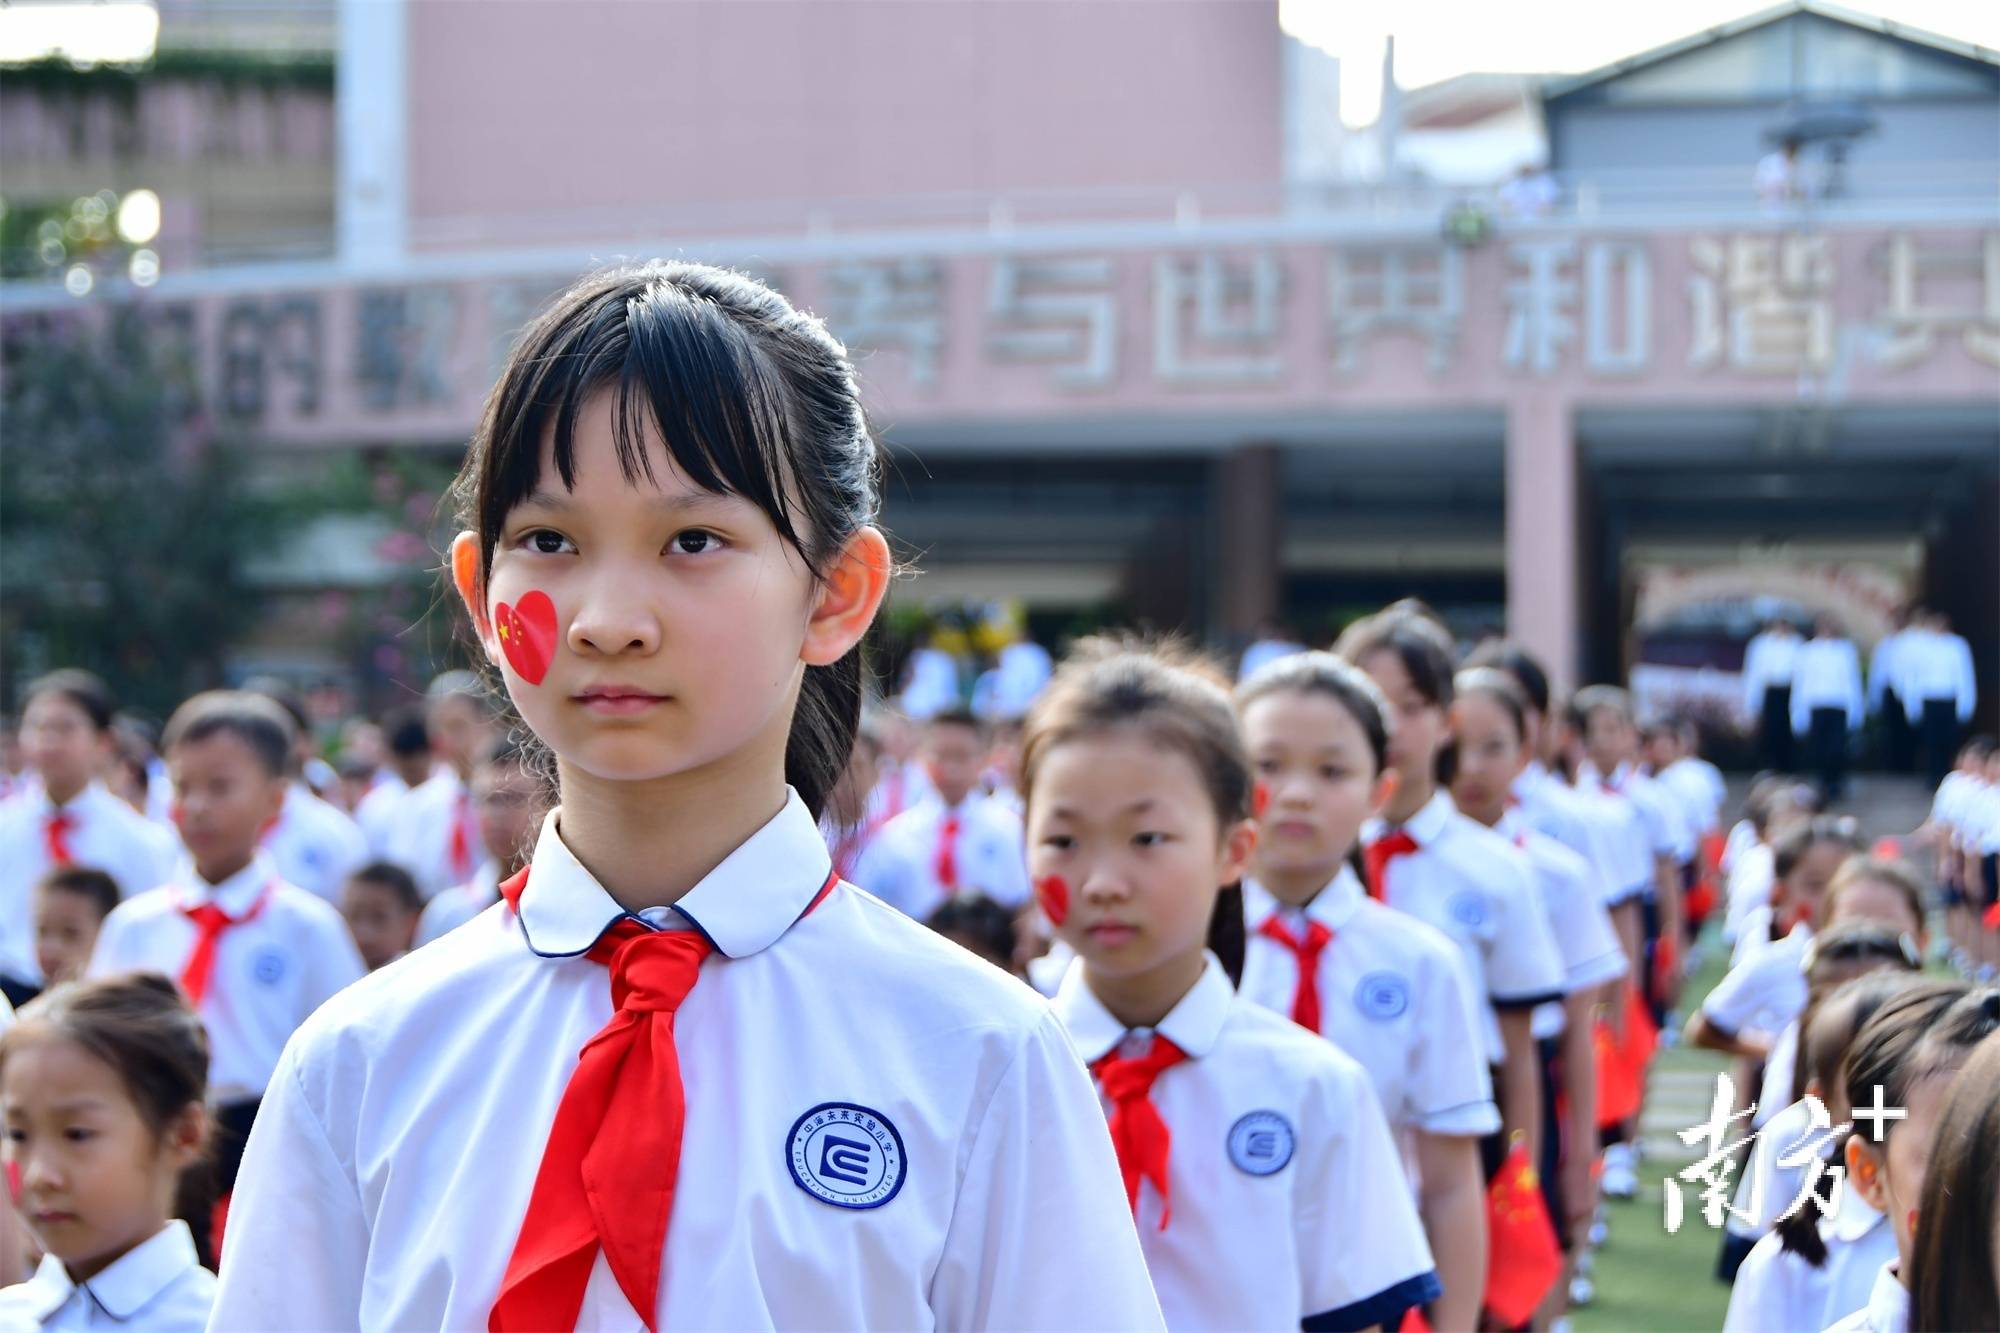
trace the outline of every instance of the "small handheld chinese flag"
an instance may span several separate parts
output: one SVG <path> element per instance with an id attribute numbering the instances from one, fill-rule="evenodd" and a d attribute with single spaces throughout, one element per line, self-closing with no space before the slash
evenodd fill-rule
<path id="1" fill-rule="evenodd" d="M 1530 1163 L 1524 1143 L 1517 1138 L 1487 1192 L 1489 1259 L 1484 1304 L 1501 1327 L 1513 1328 L 1528 1323 L 1562 1273 L 1565 1263 L 1534 1166 Z"/>
<path id="2" fill-rule="evenodd" d="M 1615 1126 L 1637 1114 L 1642 1102 L 1647 1066 L 1657 1042 L 1657 1031 L 1635 987 L 1626 987 L 1625 1031 L 1621 1040 L 1601 1019 L 1596 1025 L 1595 1038 L 1598 1061 L 1598 1105 L 1597 1122 L 1600 1128 Z"/>
<path id="3" fill-rule="evenodd" d="M 1684 905 L 1686 920 L 1691 928 L 1698 929 L 1713 911 L 1718 901 L 1715 885 L 1711 879 L 1703 878 L 1697 882 L 1687 895 Z"/>

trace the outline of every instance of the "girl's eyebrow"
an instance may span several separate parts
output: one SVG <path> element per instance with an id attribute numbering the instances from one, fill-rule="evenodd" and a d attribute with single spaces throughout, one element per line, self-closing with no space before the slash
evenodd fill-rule
<path id="1" fill-rule="evenodd" d="M 649 507 L 675 515 L 691 512 L 712 511 L 747 502 L 734 495 L 704 492 L 692 492 L 683 494 L 656 496 L 646 502 Z M 517 508 L 532 508 L 555 514 L 574 513 L 580 506 L 574 497 L 538 488 L 520 501 Z"/>

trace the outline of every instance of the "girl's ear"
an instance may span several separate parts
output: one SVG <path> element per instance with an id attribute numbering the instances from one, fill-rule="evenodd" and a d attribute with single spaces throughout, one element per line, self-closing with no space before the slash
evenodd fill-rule
<path id="1" fill-rule="evenodd" d="M 1857 1134 L 1846 1139 L 1845 1152 L 1848 1179 L 1868 1204 L 1879 1212 L 1886 1212 L 1888 1207 L 1883 1175 L 1883 1159 Z"/>
<path id="2" fill-rule="evenodd" d="M 1243 820 L 1234 824 L 1225 832 L 1218 883 L 1226 885 L 1239 881 L 1248 874 L 1258 840 L 1258 829 L 1254 820 Z"/>
<path id="3" fill-rule="evenodd" d="M 484 587 L 480 571 L 481 554 L 479 540 L 475 532 L 465 531 L 457 535 L 451 546 L 450 557 L 453 582 L 468 612 L 477 634 L 491 657 L 494 647 L 488 642 L 490 627 L 486 612 Z"/>
<path id="4" fill-rule="evenodd" d="M 886 540 L 877 528 L 865 524 L 852 536 L 822 576 L 807 626 L 800 659 L 808 666 L 828 666 L 840 660 L 859 643 L 873 621 L 885 596 L 892 565 Z"/>
<path id="5" fill-rule="evenodd" d="M 191 1102 L 169 1123 L 162 1138 L 164 1146 L 178 1168 L 183 1169 L 201 1159 L 206 1149 L 209 1130 L 208 1112 L 203 1102 Z"/>
<path id="6" fill-rule="evenodd" d="M 1400 785 L 1400 777 L 1396 770 L 1385 768 L 1379 775 L 1371 791 L 1369 801 L 1369 817 L 1379 817 L 1394 796 Z"/>

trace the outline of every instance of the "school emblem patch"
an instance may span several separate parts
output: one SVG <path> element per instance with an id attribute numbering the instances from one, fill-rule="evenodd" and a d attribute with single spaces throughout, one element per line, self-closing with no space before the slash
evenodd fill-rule
<path id="1" fill-rule="evenodd" d="M 1371 1019 L 1386 1022 L 1401 1016 L 1407 1010 L 1409 1002 L 1409 986 L 1403 977 L 1390 972 L 1374 972 L 1364 976 L 1358 986 L 1355 997 L 1356 1006 L 1362 1014 Z"/>
<path id="2" fill-rule="evenodd" d="M 1477 893 L 1465 892 L 1452 897 L 1447 906 L 1453 920 L 1470 929 L 1478 929 L 1487 922 L 1487 909 L 1483 900 Z"/>
<path id="3" fill-rule="evenodd" d="M 1282 1170 L 1292 1158 L 1295 1147 L 1295 1134 L 1288 1121 L 1276 1111 L 1260 1110 L 1245 1114 L 1233 1124 L 1228 1135 L 1227 1144 L 1230 1160 L 1239 1170 L 1254 1176 L 1268 1176 Z"/>
<path id="4" fill-rule="evenodd" d="M 788 1139 L 788 1165 L 794 1181 L 802 1190 L 825 1203 L 847 1209 L 879 1208 L 895 1197 L 905 1178 L 906 1162 L 903 1142 L 894 1126 L 878 1112 L 855 1104 L 832 1102 L 813 1107 L 795 1121 Z"/>
<path id="5" fill-rule="evenodd" d="M 280 951 L 272 947 L 261 952 L 253 959 L 252 974 L 258 982 L 267 985 L 275 985 L 283 978 L 287 969 L 286 956 Z"/>

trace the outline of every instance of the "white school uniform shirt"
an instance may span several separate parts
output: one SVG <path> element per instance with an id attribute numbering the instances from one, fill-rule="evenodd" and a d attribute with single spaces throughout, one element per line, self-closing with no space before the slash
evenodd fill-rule
<path id="1" fill-rule="evenodd" d="M 1798 651 L 1790 705 L 1792 730 L 1802 736 L 1810 730 L 1813 711 L 1830 708 L 1843 711 L 1849 730 L 1859 728 L 1866 713 L 1858 652 L 1852 642 L 1842 637 L 1823 637 L 1810 640 Z"/>
<path id="2" fill-rule="evenodd" d="M 1242 882 L 1246 943 L 1240 993 L 1248 1000 L 1289 1019 L 1298 983 L 1297 956 L 1260 932 L 1266 919 L 1278 914 L 1294 937 L 1303 939 L 1307 920 L 1323 924 L 1334 936 L 1319 957 L 1316 979 L 1321 1006 L 1321 1035 L 1365 1068 L 1389 1123 L 1405 1141 L 1414 1132 L 1475 1138 L 1501 1127 L 1481 1035 L 1481 1004 L 1464 974 L 1454 942 L 1429 925 L 1368 898 L 1352 868 L 1346 867 L 1301 910 L 1288 909 L 1253 879 Z"/>
<path id="3" fill-rule="evenodd" d="M 1683 865 L 1693 860 L 1697 850 L 1697 836 L 1679 801 L 1655 779 L 1641 772 L 1628 761 L 1608 775 L 1602 774 L 1587 759 L 1579 766 L 1577 785 L 1580 789 L 1597 792 L 1609 801 L 1626 801 L 1637 810 L 1645 828 L 1652 853 Z"/>
<path id="4" fill-rule="evenodd" d="M 852 881 L 921 923 L 952 895 L 979 892 L 1008 908 L 1023 905 L 1029 898 L 1022 821 L 1002 804 L 976 791 L 951 809 L 935 794 L 884 824 L 857 857 Z M 937 877 L 936 866 L 944 820 L 953 814 L 960 822 L 953 849 L 957 886 L 949 889 Z"/>
<path id="5" fill-rule="evenodd" d="M 1385 869 L 1384 902 L 1434 926 L 1458 944 L 1466 976 L 1481 1003 L 1482 1033 L 1488 1062 L 1498 1065 L 1506 1054 L 1496 1013 L 1497 1008 L 1527 1008 L 1562 997 L 1562 961 L 1548 928 L 1529 863 L 1508 839 L 1461 814 L 1441 789 L 1401 827 L 1418 843 L 1418 850 L 1393 859 Z M 1362 832 L 1366 843 L 1392 831 L 1382 820 L 1373 820 Z"/>
<path id="6" fill-rule="evenodd" d="M 210 1040 L 210 1089 L 223 1098 L 262 1095 L 288 1038 L 323 1002 L 367 971 L 341 915 L 329 903 L 281 879 L 270 855 L 260 852 L 244 870 L 215 886 L 208 883 L 187 863 L 173 882 L 120 904 L 103 923 L 86 973 L 94 977 L 135 969 L 151 969 L 178 980 L 199 933 L 185 909 L 212 901 L 234 918 L 256 909 L 256 915 L 226 929 L 218 939 L 210 984 L 199 1010 Z"/>
<path id="7" fill-rule="evenodd" d="M 1628 968 L 1621 944 L 1594 881 L 1592 867 L 1584 858 L 1552 838 L 1528 827 L 1518 810 L 1509 810 L 1493 828 L 1523 851 L 1532 870 L 1541 907 L 1562 966 L 1562 990 L 1565 997 L 1603 985 L 1625 975 Z M 1567 1018 L 1561 1001 L 1536 1006 L 1530 1029 L 1537 1038 L 1553 1037 L 1565 1030 Z"/>
<path id="8" fill-rule="evenodd" d="M 1914 633 L 1899 651 L 1896 689 L 1912 722 L 1920 721 L 1926 699 L 1948 699 L 1954 702 L 1958 722 L 1969 723 L 1977 703 L 1977 676 L 1969 643 L 1957 634 L 1926 630 Z"/>
<path id="9" fill-rule="evenodd" d="M 1936 791 L 1930 816 L 1931 820 L 1955 839 L 1963 832 L 1969 812 L 1977 805 L 1979 796 L 1987 786 L 1981 778 L 1955 769 L 1945 775 Z"/>
<path id="10" fill-rule="evenodd" d="M 1607 907 L 1614 907 L 1652 892 L 1656 886 L 1653 838 L 1639 809 L 1629 800 L 1594 789 L 1586 791 L 1550 781 L 1581 814 L 1593 864 L 1597 866 Z"/>
<path id="11" fill-rule="evenodd" d="M 1690 830 L 1697 840 L 1720 829 L 1721 807 L 1727 793 L 1716 770 L 1703 760 L 1682 757 L 1654 775 L 1654 783 L 1676 801 Z"/>
<path id="12" fill-rule="evenodd" d="M 926 769 L 921 763 L 912 761 L 900 764 L 887 764 L 870 793 L 865 808 L 865 819 L 870 826 L 877 827 L 934 795 L 934 786 Z"/>
<path id="13" fill-rule="evenodd" d="M 280 877 L 330 903 L 337 903 L 345 879 L 369 859 L 367 840 L 354 820 L 337 807 L 313 794 L 303 783 L 295 781 L 288 786 L 279 820 L 265 835 L 262 846 L 273 859 Z"/>
<path id="14" fill-rule="evenodd" d="M 1760 842 L 1747 849 L 1737 860 L 1726 881 L 1725 938 L 1740 944 L 1746 938 L 1767 939 L 1769 920 L 1769 906 L 1775 885 L 1775 853 L 1771 845 Z"/>
<path id="15" fill-rule="evenodd" d="M 500 866 L 488 859 L 467 883 L 443 890 L 427 902 L 420 916 L 415 942 L 417 946 L 428 944 L 469 921 L 500 900 Z"/>
<path id="16" fill-rule="evenodd" d="M 172 875 L 180 852 L 174 834 L 152 823 L 95 781 L 78 793 L 62 811 L 73 823 L 64 836 L 74 864 L 107 871 L 127 898 L 156 887 Z M 0 806 L 0 971 L 26 982 L 41 981 L 33 940 L 33 886 L 55 865 L 49 856 L 47 828 L 56 808 L 40 785 Z"/>
<path id="17" fill-rule="evenodd" d="M 1902 667 L 1899 660 L 1903 648 L 1921 632 L 1910 626 L 1890 632 L 1878 640 L 1871 651 L 1867 669 L 1867 711 L 1872 715 L 1881 712 L 1886 692 L 1896 688 L 1900 701 L 1900 682 Z"/>
<path id="18" fill-rule="evenodd" d="M 1720 860 L 1720 868 L 1726 878 L 1733 873 L 1740 857 L 1751 849 L 1762 844 L 1754 823 L 1747 819 L 1740 819 L 1732 825 L 1726 837 Z"/>
<path id="19" fill-rule="evenodd" d="M 40 1329 L 47 1333 L 72 1330 L 127 1329 L 158 1333 L 201 1333 L 206 1327 L 216 1287 L 216 1277 L 200 1265 L 192 1236 L 185 1221 L 174 1219 L 149 1239 L 140 1243 L 85 1283 L 74 1283 L 60 1258 L 46 1254 L 30 1280 L 0 1289 L 0 1330 Z"/>
<path id="20" fill-rule="evenodd" d="M 464 880 L 485 856 L 469 790 L 454 770 L 444 765 L 429 779 L 407 793 L 398 804 L 380 855 L 407 870 L 426 900 Z M 466 863 L 455 865 L 452 853 L 454 829 L 463 822 Z"/>
<path id="21" fill-rule="evenodd" d="M 1785 1248 L 1775 1231 L 1760 1239 L 1738 1269 L 1722 1333 L 1811 1333 L 1866 1307 L 1878 1273 L 1899 1257 L 1894 1234 L 1886 1219 L 1850 1186 L 1843 1186 L 1838 1210 L 1833 1218 L 1822 1218 L 1816 1224 L 1827 1251 L 1826 1263 L 1816 1268 Z"/>
<path id="22" fill-rule="evenodd" d="M 1743 706 L 1745 714 L 1754 720 L 1760 716 L 1766 691 L 1770 688 L 1789 686 L 1793 683 L 1797 654 L 1803 640 L 1795 633 L 1766 630 L 1754 636 L 1746 646 L 1743 674 Z"/>
<path id="23" fill-rule="evenodd" d="M 1314 1328 L 1357 1329 L 1376 1326 L 1442 1293 L 1430 1251 L 1385 1120 L 1365 1071 L 1334 1047 L 1238 995 L 1212 953 L 1200 978 L 1154 1029 L 1126 1029 L 1090 991 L 1079 960 L 1065 976 L 1052 1005 L 1088 1065 L 1114 1052 L 1143 1055 L 1158 1032 L 1188 1057 L 1158 1074 L 1148 1096 L 1170 1132 L 1167 1201 L 1143 1181 L 1134 1217 L 1146 1261 L 1168 1327 L 1173 1330 Z"/>
<path id="24" fill-rule="evenodd" d="M 650 908 L 636 919 L 657 929 L 698 929 L 717 945 L 674 1019 L 687 1112 L 655 1326 L 662 1328 L 1161 1328 L 1095 1090 L 1057 1019 L 1030 989 L 844 882 L 815 907 L 831 863 L 812 816 L 794 792 L 782 809 L 670 908 Z M 625 912 L 563 844 L 555 811 L 545 819 L 517 916 L 504 904 L 346 990 L 303 1027 L 288 1046 L 246 1147 L 213 1329 L 485 1327 L 576 1055 L 614 1016 L 607 969 L 581 955 Z M 865 1124 L 866 1191 L 857 1196 L 814 1155 L 815 1117 L 836 1109 Z M 637 1329 L 639 1321 L 600 1253 L 587 1283 L 577 1328 Z"/>
<path id="25" fill-rule="evenodd" d="M 1826 1326 L 1824 1333 L 1907 1333 L 1910 1316 L 1910 1303 L 1908 1290 L 1897 1274 L 1897 1262 L 1892 1260 L 1878 1270 L 1866 1303 L 1862 1308 Z"/>
<path id="26" fill-rule="evenodd" d="M 404 780 L 391 770 L 384 768 L 368 791 L 357 804 L 353 817 L 366 839 L 371 857 L 382 858 L 387 856 L 388 840 L 393 831 L 400 805 L 412 789 Z"/>
<path id="27" fill-rule="evenodd" d="M 1776 1035 L 1799 1016 L 1805 1006 L 1808 988 L 1803 969 L 1804 958 L 1813 933 L 1806 924 L 1795 925 L 1788 934 L 1753 953 L 1731 968 L 1705 999 L 1701 1009 L 1709 1024 L 1734 1037 L 1750 1031 Z"/>

